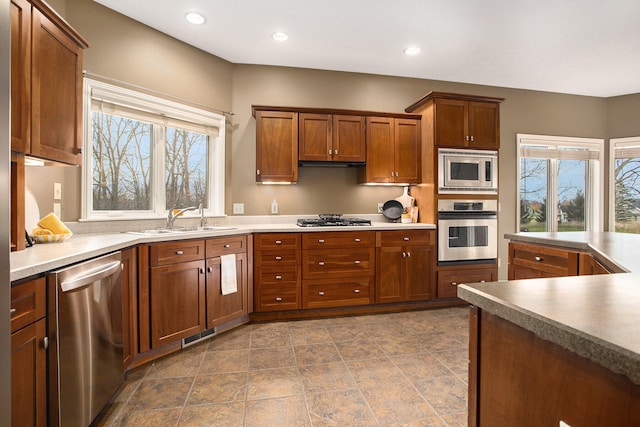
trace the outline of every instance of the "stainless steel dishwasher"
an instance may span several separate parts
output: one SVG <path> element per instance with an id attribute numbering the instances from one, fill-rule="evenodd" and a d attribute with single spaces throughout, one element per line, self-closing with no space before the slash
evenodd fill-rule
<path id="1" fill-rule="evenodd" d="M 91 423 L 124 381 L 123 371 L 121 253 L 117 252 L 53 272 L 52 277 L 55 281 L 55 320 L 50 326 L 55 347 L 50 384 L 52 424 L 64 427 L 86 427 Z"/>

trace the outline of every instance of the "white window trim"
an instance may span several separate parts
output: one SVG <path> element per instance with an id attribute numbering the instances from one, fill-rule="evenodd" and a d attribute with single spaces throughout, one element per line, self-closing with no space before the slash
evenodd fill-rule
<path id="1" fill-rule="evenodd" d="M 566 137 L 528 134 L 516 134 L 516 194 L 517 198 L 516 209 L 516 230 L 520 230 L 520 178 L 521 174 L 520 163 L 522 145 L 543 145 L 559 147 L 567 147 L 586 148 L 598 153 L 590 155 L 592 160 L 598 160 L 597 164 L 589 161 L 589 176 L 595 177 L 595 186 L 592 179 L 587 180 L 587 187 L 585 197 L 585 205 L 596 209 L 587 209 L 585 217 L 585 227 L 587 231 L 603 231 L 604 213 L 604 167 L 604 139 L 595 138 Z M 557 177 L 549 171 L 548 189 L 556 185 L 555 181 Z M 557 232 L 557 225 L 556 221 L 549 221 L 549 232 Z M 548 192 L 547 204 L 557 204 L 556 197 L 550 197 Z M 557 164 L 557 158 L 551 160 L 553 164 Z"/>
<path id="2" fill-rule="evenodd" d="M 207 132 L 209 136 L 210 154 L 208 158 L 208 172 L 215 175 L 209 177 L 209 193 L 205 215 L 211 217 L 225 217 L 225 152 L 226 118 L 222 115 L 165 99 L 116 86 L 100 81 L 85 78 L 83 98 L 84 134 L 85 148 L 83 158 L 84 165 L 82 169 L 82 221 L 103 220 L 157 219 L 166 217 L 168 210 L 164 208 L 164 192 L 156 186 L 152 190 L 155 203 L 155 211 L 128 211 L 94 212 L 91 187 L 92 177 L 92 169 L 86 165 L 92 165 L 91 102 L 94 91 L 107 100 L 116 104 L 120 102 L 133 107 L 142 108 L 179 120 L 200 124 L 217 130 L 217 132 Z M 154 165 L 155 182 L 164 182 L 164 157 L 152 148 L 152 161 Z M 186 212 L 184 216 L 199 216 L 198 212 Z"/>
<path id="3" fill-rule="evenodd" d="M 633 137 L 619 138 L 609 139 L 609 201 L 608 206 L 609 212 L 608 231 L 615 231 L 615 177 L 614 175 L 615 169 L 614 165 L 615 161 L 615 152 L 616 148 L 640 148 L 640 136 Z"/>

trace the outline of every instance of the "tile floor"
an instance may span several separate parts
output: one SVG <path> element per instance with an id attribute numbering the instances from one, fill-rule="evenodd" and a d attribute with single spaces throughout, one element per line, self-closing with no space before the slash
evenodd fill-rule
<path id="1" fill-rule="evenodd" d="M 246 325 L 222 334 L 134 370 L 108 410 L 95 424 L 101 426 L 267 426 L 271 427 L 370 426 L 467 426 L 468 326 L 468 307 L 459 307 L 425 311 Z"/>

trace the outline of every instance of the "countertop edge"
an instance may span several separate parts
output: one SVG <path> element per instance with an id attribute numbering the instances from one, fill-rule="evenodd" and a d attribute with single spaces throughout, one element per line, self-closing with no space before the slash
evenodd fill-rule
<path id="1" fill-rule="evenodd" d="M 553 343 L 579 356 L 587 359 L 615 373 L 623 375 L 630 379 L 633 383 L 640 385 L 640 354 L 627 350 L 568 326 L 515 305 L 502 299 L 465 284 L 461 284 L 458 288 L 458 297 L 486 311 L 504 319 L 535 334 L 536 336 Z"/>

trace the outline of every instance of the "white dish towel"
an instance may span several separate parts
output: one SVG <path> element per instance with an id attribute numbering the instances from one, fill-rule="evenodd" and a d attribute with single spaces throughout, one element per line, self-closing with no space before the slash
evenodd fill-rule
<path id="1" fill-rule="evenodd" d="M 226 255 L 221 255 L 221 289 L 222 295 L 226 295 L 231 294 L 237 292 L 237 282 L 236 263 L 236 259 L 235 254 L 230 254 Z"/>

